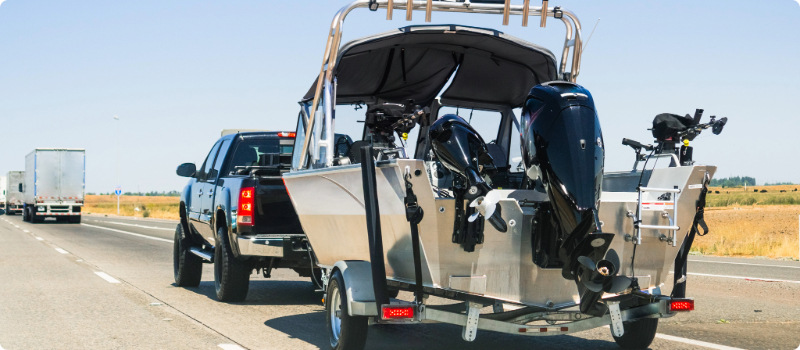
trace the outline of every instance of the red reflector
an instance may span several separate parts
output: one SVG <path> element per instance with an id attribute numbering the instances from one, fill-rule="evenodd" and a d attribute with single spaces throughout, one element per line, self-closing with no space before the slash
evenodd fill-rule
<path id="1" fill-rule="evenodd" d="M 279 132 L 278 135 L 279 137 L 283 137 L 294 138 L 296 137 L 296 133 L 294 132 Z"/>
<path id="2" fill-rule="evenodd" d="M 563 332 L 567 332 L 569 331 L 568 327 L 561 327 L 560 331 L 561 330 Z"/>
<path id="3" fill-rule="evenodd" d="M 383 305 L 382 308 L 382 319 L 410 319 L 414 318 L 414 306 L 405 306 Z"/>
<path id="4" fill-rule="evenodd" d="M 694 310 L 694 300 L 690 299 L 673 299 L 670 303 L 670 312 L 685 311 L 690 311 Z"/>
<path id="5" fill-rule="evenodd" d="M 239 225 L 249 226 L 253 226 L 253 218 L 252 218 L 254 203 L 255 187 L 245 187 L 240 190 L 239 202 L 239 206 L 237 214 L 237 220 Z"/>

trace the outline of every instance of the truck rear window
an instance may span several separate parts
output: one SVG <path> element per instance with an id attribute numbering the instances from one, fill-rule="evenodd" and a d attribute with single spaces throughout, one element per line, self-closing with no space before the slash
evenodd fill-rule
<path id="1" fill-rule="evenodd" d="M 228 167 L 228 174 L 235 174 L 237 167 L 260 166 L 265 166 L 283 164 L 290 166 L 293 149 L 293 144 L 281 144 L 281 139 L 247 139 L 240 142 L 239 143 Z"/>

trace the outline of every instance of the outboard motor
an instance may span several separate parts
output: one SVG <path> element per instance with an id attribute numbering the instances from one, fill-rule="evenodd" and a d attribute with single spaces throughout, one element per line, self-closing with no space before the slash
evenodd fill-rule
<path id="1" fill-rule="evenodd" d="M 535 86 L 530 92 L 523 108 L 521 121 L 523 159 L 528 179 L 542 184 L 548 195 L 555 229 L 549 231 L 558 237 L 548 237 L 548 241 L 555 241 L 559 251 L 550 253 L 557 255 L 563 263 L 562 274 L 564 278 L 575 280 L 581 293 L 581 309 L 591 307 L 602 295 L 604 289 L 612 290 L 613 272 L 619 271 L 619 266 L 597 266 L 610 264 L 602 260 L 614 235 L 602 233 L 597 214 L 603 177 L 604 157 L 604 146 L 601 129 L 591 94 L 584 88 L 576 84 L 558 81 Z M 605 286 L 597 290 L 598 285 Z"/>
<path id="2" fill-rule="evenodd" d="M 502 232 L 506 232 L 506 226 L 501 217 L 496 203 L 487 211 L 477 202 L 483 203 L 483 198 L 492 189 L 488 177 L 496 171 L 492 158 L 485 143 L 479 134 L 465 121 L 457 115 L 449 114 L 440 118 L 431 125 L 429 132 L 429 138 L 432 150 L 438 161 L 454 174 L 453 192 L 455 196 L 455 215 L 454 230 L 452 239 L 453 243 L 462 244 L 465 250 L 469 252 L 474 251 L 474 245 L 483 243 L 483 219 L 478 218 L 483 215 L 488 216 L 493 226 Z M 464 209 L 465 199 L 475 200 L 466 212 Z"/>

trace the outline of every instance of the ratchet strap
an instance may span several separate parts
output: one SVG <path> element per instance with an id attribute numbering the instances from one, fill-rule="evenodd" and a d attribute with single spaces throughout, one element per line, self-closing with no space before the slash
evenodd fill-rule
<path id="1" fill-rule="evenodd" d="M 408 170 L 404 177 L 406 189 L 405 205 L 406 207 L 406 217 L 410 224 L 411 232 L 414 267 L 415 281 L 415 288 L 414 292 L 416 301 L 420 305 L 423 301 L 423 294 L 422 273 L 420 247 L 420 243 L 418 225 L 423 218 L 424 214 L 423 209 L 417 204 L 417 198 L 414 194 L 410 180 L 411 174 Z"/>
<path id="2" fill-rule="evenodd" d="M 706 195 L 708 191 L 707 184 L 709 183 L 704 179 L 703 187 L 699 198 L 696 204 L 696 214 L 689 233 L 687 237 L 684 241 L 678 254 L 675 259 L 674 286 L 671 296 L 674 298 L 684 298 L 686 291 L 686 283 L 687 263 L 690 250 L 696 235 L 703 236 L 707 234 L 709 230 L 704 218 L 704 210 L 706 203 Z M 698 226 L 704 231 L 701 235 Z"/>

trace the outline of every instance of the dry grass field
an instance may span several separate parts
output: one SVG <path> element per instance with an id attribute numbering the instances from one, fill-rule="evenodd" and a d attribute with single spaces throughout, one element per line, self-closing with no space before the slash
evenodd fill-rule
<path id="1" fill-rule="evenodd" d="M 708 255 L 786 258 L 800 259 L 799 246 L 800 220 L 800 185 L 784 185 L 782 186 L 748 186 L 747 191 L 743 188 L 728 188 L 712 187 L 707 197 L 706 219 L 710 232 L 707 236 L 697 237 L 694 243 L 693 251 Z M 761 190 L 768 191 L 763 194 Z"/>
<path id="2" fill-rule="evenodd" d="M 125 216 L 145 217 L 167 219 L 179 219 L 179 197 L 151 196 L 120 196 L 120 215 Z M 84 212 L 95 214 L 117 214 L 117 197 L 114 195 L 85 195 L 85 203 Z"/>

